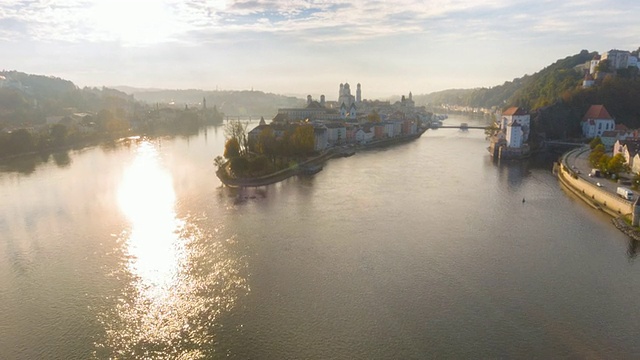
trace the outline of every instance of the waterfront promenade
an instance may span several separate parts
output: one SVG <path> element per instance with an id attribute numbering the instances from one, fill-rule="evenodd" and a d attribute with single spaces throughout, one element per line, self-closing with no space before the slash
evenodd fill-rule
<path id="1" fill-rule="evenodd" d="M 630 216 L 633 209 L 633 201 L 629 201 L 622 198 L 615 193 L 618 186 L 625 186 L 613 180 L 599 177 L 590 177 L 591 166 L 588 159 L 590 148 L 586 146 L 567 152 L 562 158 L 558 172 L 558 176 L 562 184 L 570 191 L 578 196 L 591 206 L 604 211 L 613 217 L 626 216 Z M 638 198 L 638 193 L 634 191 L 634 200 Z"/>

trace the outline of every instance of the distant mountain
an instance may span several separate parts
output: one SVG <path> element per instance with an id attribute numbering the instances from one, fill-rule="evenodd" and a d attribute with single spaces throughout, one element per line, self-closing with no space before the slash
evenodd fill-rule
<path id="1" fill-rule="evenodd" d="M 218 110 L 222 111 L 228 116 L 252 116 L 256 117 L 263 116 L 267 119 L 274 117 L 277 113 L 278 108 L 284 108 L 299 107 L 304 105 L 305 101 L 296 97 L 279 95 L 260 91 L 209 91 L 196 89 L 180 90 L 151 90 L 139 89 L 128 87 L 116 87 L 116 88 L 134 96 L 137 100 L 152 104 L 157 103 L 166 104 L 173 103 L 177 105 L 193 105 L 195 104 L 200 105 L 204 97 L 208 107 L 216 106 Z"/>
<path id="2" fill-rule="evenodd" d="M 572 90 L 580 85 L 584 74 L 575 68 L 592 59 L 597 53 L 584 50 L 577 54 L 557 61 L 532 75 L 528 75 L 508 81 L 501 85 L 489 88 L 463 89 L 455 89 L 436 92 L 425 95 L 417 95 L 413 97 L 417 104 L 430 105 L 446 104 L 482 108 L 517 106 L 532 110 L 553 104 L 559 99 L 564 92 Z"/>

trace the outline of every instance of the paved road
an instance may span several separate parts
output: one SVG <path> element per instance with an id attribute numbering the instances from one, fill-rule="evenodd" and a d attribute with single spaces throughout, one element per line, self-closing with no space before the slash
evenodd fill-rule
<path id="1" fill-rule="evenodd" d="M 614 194 L 616 194 L 617 187 L 622 186 L 626 187 L 630 189 L 630 185 L 623 185 L 609 179 L 592 177 L 588 176 L 592 168 L 589 162 L 590 147 L 586 146 L 576 151 L 566 158 L 567 165 L 576 172 L 577 172 L 579 177 L 595 185 L 600 184 L 602 188 Z M 634 199 L 637 199 L 638 193 L 634 191 Z"/>

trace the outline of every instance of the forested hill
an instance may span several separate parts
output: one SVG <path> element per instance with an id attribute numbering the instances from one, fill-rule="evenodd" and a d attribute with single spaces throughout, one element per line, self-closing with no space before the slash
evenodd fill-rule
<path id="1" fill-rule="evenodd" d="M 0 71 L 0 129 L 4 126 L 18 126 L 42 124 L 47 116 L 68 115 L 74 112 L 97 112 L 103 109 L 121 108 L 134 102 L 133 97 L 117 90 L 106 88 L 79 88 L 73 82 L 56 77 L 28 74 L 16 71 Z"/>
<path id="2" fill-rule="evenodd" d="M 581 65 L 592 59 L 597 54 L 583 49 L 580 53 L 557 61 L 551 65 L 532 75 L 528 75 L 508 81 L 501 85 L 489 88 L 463 89 L 446 90 L 425 95 L 417 95 L 413 97 L 416 103 L 422 105 L 435 105 L 444 104 L 483 108 L 514 106 L 519 106 L 532 110 L 547 106 L 556 102 L 564 92 L 569 91 L 579 86 L 583 77 L 583 73 L 574 69 L 577 65 Z"/>
<path id="3" fill-rule="evenodd" d="M 149 104 L 174 102 L 177 104 L 187 104 L 200 103 L 204 97 L 208 106 L 216 105 L 219 110 L 230 116 L 263 116 L 266 118 L 271 118 L 277 114 L 278 108 L 287 108 L 300 107 L 305 105 L 304 100 L 294 97 L 280 95 L 258 91 L 208 91 L 195 89 L 181 90 L 155 90 L 139 89 L 128 87 L 115 87 L 132 95 L 138 100 Z"/>

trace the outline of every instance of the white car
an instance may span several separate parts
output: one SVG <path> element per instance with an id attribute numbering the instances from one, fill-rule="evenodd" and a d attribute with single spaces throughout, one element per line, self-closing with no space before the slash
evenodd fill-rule
<path id="1" fill-rule="evenodd" d="M 598 187 L 602 187 L 602 184 L 600 182 L 596 182 L 596 184 Z"/>

